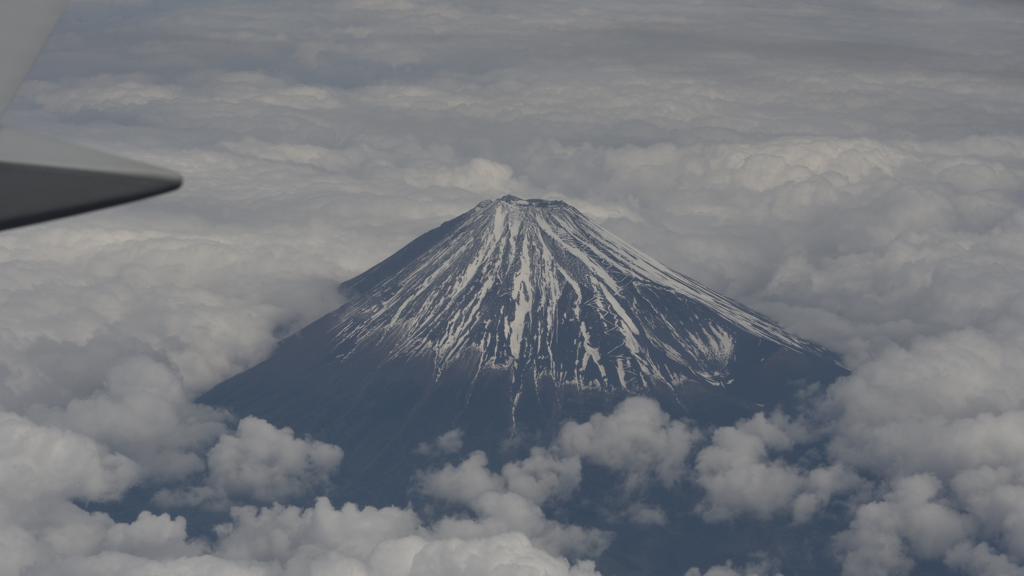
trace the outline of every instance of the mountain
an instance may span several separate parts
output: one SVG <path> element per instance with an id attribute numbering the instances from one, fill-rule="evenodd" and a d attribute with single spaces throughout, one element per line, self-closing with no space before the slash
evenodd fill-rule
<path id="1" fill-rule="evenodd" d="M 598 411 L 608 411 L 628 395 L 655 397 L 672 416 L 693 418 L 700 424 L 729 424 L 762 408 L 793 403 L 804 383 L 829 382 L 846 372 L 831 352 L 788 333 L 767 318 L 654 261 L 561 201 L 525 200 L 509 196 L 484 203 L 416 239 L 385 261 L 339 286 L 349 299 L 345 305 L 281 342 L 269 359 L 210 390 L 200 401 L 229 408 L 239 415 L 251 414 L 345 448 L 340 492 L 365 503 L 388 504 L 405 497 L 408 479 L 422 462 L 410 457 L 418 445 L 455 428 L 463 430 L 467 449 L 484 449 L 498 462 L 515 457 L 531 446 L 547 442 L 566 418 L 583 419 Z"/>

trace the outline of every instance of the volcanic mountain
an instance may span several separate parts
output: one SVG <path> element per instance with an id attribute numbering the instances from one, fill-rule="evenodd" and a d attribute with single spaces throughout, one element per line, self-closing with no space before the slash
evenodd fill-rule
<path id="1" fill-rule="evenodd" d="M 417 446 L 451 430 L 462 429 L 467 448 L 512 458 L 518 450 L 547 442 L 566 418 L 583 419 L 598 411 L 608 411 L 628 395 L 655 397 L 672 416 L 692 418 L 702 424 L 727 424 L 769 406 L 793 402 L 803 383 L 831 381 L 847 372 L 827 350 L 787 333 L 767 318 L 667 268 L 614 236 L 562 201 L 525 200 L 508 196 L 485 203 L 419 237 L 383 262 L 339 286 L 348 299 L 346 304 L 282 342 L 268 360 L 212 389 L 200 401 L 228 407 L 240 415 L 251 414 L 345 448 L 341 482 L 352 491 L 344 495 L 382 504 L 401 496 L 417 462 L 408 463 Z"/>

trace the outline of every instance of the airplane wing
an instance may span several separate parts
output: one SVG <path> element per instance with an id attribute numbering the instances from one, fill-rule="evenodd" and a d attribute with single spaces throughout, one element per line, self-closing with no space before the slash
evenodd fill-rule
<path id="1" fill-rule="evenodd" d="M 0 125 L 0 230 L 33 223 L 114 205 L 173 190 L 181 185 L 181 177 L 173 172 L 86 148 L 32 135 Z M 0 117 L 7 108 L 70 0 L 0 0 Z"/>

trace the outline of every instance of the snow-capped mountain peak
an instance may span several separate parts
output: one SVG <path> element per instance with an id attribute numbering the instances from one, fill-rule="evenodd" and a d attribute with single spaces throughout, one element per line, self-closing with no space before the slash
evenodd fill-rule
<path id="1" fill-rule="evenodd" d="M 521 449 L 550 442 L 566 418 L 585 419 L 596 412 L 609 411 L 626 396 L 652 396 L 673 417 L 688 417 L 704 424 L 727 424 L 774 406 L 793 407 L 811 382 L 830 382 L 846 372 L 828 351 L 789 334 L 768 319 L 666 267 L 636 250 L 565 203 L 509 197 L 488 201 L 426 233 L 378 265 L 341 285 L 350 298 L 346 304 L 286 339 L 266 361 L 218 385 L 200 400 L 229 408 L 239 415 L 251 414 L 346 449 L 341 473 L 346 488 L 384 505 L 401 501 L 418 461 L 410 457 L 419 445 L 457 428 L 463 432 L 464 450 L 484 450 L 498 462 L 523 457 Z"/>
<path id="2" fill-rule="evenodd" d="M 445 234 L 411 259 L 400 254 L 342 286 L 353 295 L 351 303 L 337 312 L 333 326 L 338 360 L 374 342 L 387 346 L 389 359 L 429 356 L 435 364 L 435 376 L 473 351 L 481 369 L 510 371 L 514 379 L 548 377 L 562 386 L 605 389 L 622 388 L 638 392 L 654 384 L 681 385 L 687 381 L 728 385 L 738 339 L 754 337 L 803 353 L 821 354 L 820 348 L 786 333 L 770 320 L 668 268 L 624 242 L 564 202 L 506 197 L 480 203 L 476 208 L 443 226 Z"/>

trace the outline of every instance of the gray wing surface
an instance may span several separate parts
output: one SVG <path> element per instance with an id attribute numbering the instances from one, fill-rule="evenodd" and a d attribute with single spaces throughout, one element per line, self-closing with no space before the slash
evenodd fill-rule
<path id="1" fill-rule="evenodd" d="M 123 203 L 176 189 L 181 183 L 181 177 L 174 172 L 82 147 L 28 134 L 0 124 L 0 229 L 24 225 Z M 0 0 L 0 116 L 6 110 L 70 0 Z"/>

